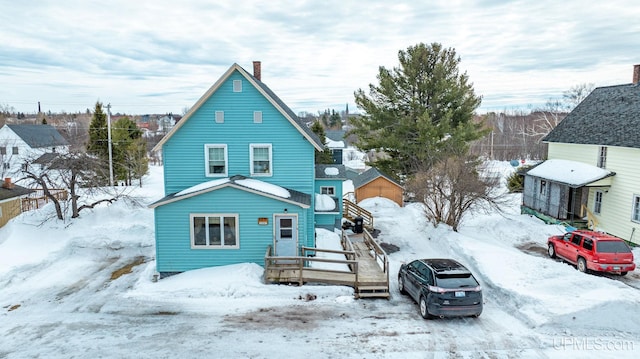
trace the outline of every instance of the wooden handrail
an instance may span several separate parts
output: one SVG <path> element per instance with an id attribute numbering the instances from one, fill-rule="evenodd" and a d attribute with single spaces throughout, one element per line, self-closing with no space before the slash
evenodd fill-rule
<path id="1" fill-rule="evenodd" d="M 373 228 L 374 226 L 373 220 L 373 216 L 370 212 L 347 199 L 343 199 L 343 216 L 348 219 L 353 221 L 357 217 L 363 218 L 363 223 L 364 227 L 369 228 Z"/>

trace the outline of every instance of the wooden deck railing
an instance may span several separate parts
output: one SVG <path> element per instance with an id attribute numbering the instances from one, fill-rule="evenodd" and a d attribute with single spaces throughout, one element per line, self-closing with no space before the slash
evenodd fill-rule
<path id="1" fill-rule="evenodd" d="M 373 216 L 370 212 L 354 203 L 348 200 L 343 198 L 343 216 L 353 222 L 356 217 L 363 217 L 363 225 L 365 228 L 374 229 Z"/>
<path id="2" fill-rule="evenodd" d="M 388 257 L 386 253 L 382 247 L 375 241 L 369 231 L 365 230 L 363 233 L 363 238 L 365 243 L 374 253 L 375 261 L 380 265 L 383 272 L 386 275 L 387 291 L 389 290 L 389 262 Z"/>
<path id="3" fill-rule="evenodd" d="M 355 286 L 358 279 L 358 263 L 355 259 L 355 252 L 314 248 L 306 247 L 302 247 L 303 254 L 308 251 L 345 254 L 345 260 L 299 256 L 272 256 L 272 247 L 268 246 L 265 256 L 265 265 L 264 278 L 266 282 L 278 282 L 283 283 L 290 282 L 297 282 L 300 286 L 307 282 L 312 282 L 316 281 L 324 283 Z M 315 268 L 310 264 L 315 263 L 330 263 L 337 264 L 335 269 L 319 268 Z M 342 270 L 339 269 L 340 265 L 344 265 L 348 269 Z"/>
<path id="4" fill-rule="evenodd" d="M 22 199 L 22 212 L 38 209 L 49 202 L 50 198 L 44 195 L 44 190 L 40 189 L 36 189 L 35 192 L 31 193 L 30 196 Z M 68 193 L 66 189 L 49 189 L 49 191 L 57 200 L 61 201 L 65 201 L 68 197 Z"/>

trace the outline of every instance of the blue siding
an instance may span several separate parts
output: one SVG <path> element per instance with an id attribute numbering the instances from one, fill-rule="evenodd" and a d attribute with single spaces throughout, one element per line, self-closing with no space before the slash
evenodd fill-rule
<path id="1" fill-rule="evenodd" d="M 227 144 L 228 158 L 228 176 L 239 174 L 250 177 L 249 147 L 251 143 L 272 143 L 273 163 L 273 174 L 269 177 L 254 177 L 261 180 L 307 193 L 312 193 L 314 172 L 314 147 L 290 122 L 240 74 L 236 70 L 221 86 L 187 121 L 162 147 L 165 170 L 165 194 L 173 193 L 194 185 L 212 179 L 205 175 L 204 144 Z M 243 80 L 243 92 L 232 92 L 233 80 Z M 253 111 L 263 111 L 263 123 L 253 124 Z M 224 111 L 224 123 L 215 123 L 215 111 Z"/>
<path id="2" fill-rule="evenodd" d="M 272 213 L 282 213 L 284 208 L 288 208 L 289 213 L 298 213 L 299 245 L 315 247 L 314 214 L 314 147 L 293 124 L 288 121 L 240 72 L 234 70 L 205 102 L 190 115 L 163 145 L 164 176 L 165 196 L 216 178 L 206 176 L 205 161 L 205 144 L 227 144 L 228 167 L 227 176 L 241 175 L 309 194 L 312 202 L 310 210 L 276 200 L 234 189 L 227 188 L 180 201 L 155 208 L 156 226 L 157 267 L 159 272 L 172 272 L 217 265 L 247 262 L 263 263 L 266 247 L 273 242 Z M 194 250 L 190 249 L 189 226 L 189 213 L 239 213 L 240 249 L 210 250 Z M 272 144 L 272 176 L 250 176 L 250 144 Z M 233 80 L 242 80 L 242 92 L 233 92 Z M 215 111 L 224 111 L 224 123 L 215 123 Z M 253 123 L 253 111 L 262 111 L 262 123 Z M 267 226 L 257 226 L 257 217 L 267 217 L 271 223 Z"/>
<path id="3" fill-rule="evenodd" d="M 156 252 L 157 272 L 180 272 L 199 268 L 247 262 L 251 262 L 263 265 L 267 247 L 274 244 L 274 232 L 273 213 L 282 214 L 287 208 L 287 214 L 298 214 L 298 237 L 299 246 L 313 246 L 315 238 L 309 236 L 306 229 L 309 225 L 307 213 L 312 211 L 291 204 L 230 187 L 221 189 L 161 206 L 155 208 L 156 238 Z M 238 214 L 239 228 L 239 249 L 191 249 L 190 228 L 190 213 L 225 213 Z M 269 225 L 259 225 L 257 220 L 265 216 L 269 221 Z"/>
<path id="4" fill-rule="evenodd" d="M 315 193 L 321 193 L 321 187 L 331 186 L 335 188 L 335 196 L 338 200 L 338 208 L 336 208 L 336 214 L 323 213 L 321 212 L 315 213 L 315 225 L 323 227 L 332 226 L 336 223 L 336 220 L 340 220 L 342 218 L 343 200 L 342 180 L 336 179 L 326 179 L 316 179 L 314 189 Z"/>

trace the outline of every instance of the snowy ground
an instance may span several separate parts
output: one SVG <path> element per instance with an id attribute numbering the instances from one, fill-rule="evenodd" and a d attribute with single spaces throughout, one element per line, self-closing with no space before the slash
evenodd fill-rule
<path id="1" fill-rule="evenodd" d="M 548 258 L 544 253 L 546 237 L 563 231 L 561 227 L 545 225 L 531 217 L 518 214 L 519 195 L 514 195 L 507 214 L 476 214 L 468 218 L 457 234 L 444 226 L 434 228 L 426 222 L 416 204 L 400 208 L 387 200 L 369 199 L 360 204 L 374 213 L 376 228 L 382 231 L 377 240 L 400 247 L 399 251 L 390 254 L 392 298 L 355 300 L 350 287 L 265 285 L 261 282 L 262 268 L 256 264 L 244 264 L 192 271 L 155 282 L 153 211 L 121 201 L 86 213 L 72 223 L 42 222 L 52 208 L 25 214 L 0 229 L 0 358 L 192 358 L 300 358 L 593 358 L 640 358 L 640 276 L 637 271 L 624 277 L 581 274 L 571 266 Z M 423 320 L 413 302 L 398 293 L 395 275 L 402 262 L 424 257 L 452 257 L 466 264 L 482 282 L 486 308 L 480 318 Z M 155 167 L 137 192 L 147 204 L 163 196 L 161 168 Z M 334 232 L 318 231 L 318 246 L 333 248 L 339 238 Z M 640 250 L 635 249 L 636 263 L 640 262 Z"/>

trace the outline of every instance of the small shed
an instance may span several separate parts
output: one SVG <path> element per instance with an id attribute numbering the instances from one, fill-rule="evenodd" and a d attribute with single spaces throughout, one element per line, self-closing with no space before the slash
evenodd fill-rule
<path id="1" fill-rule="evenodd" d="M 361 174 L 352 180 L 353 182 L 356 201 L 359 202 L 367 198 L 380 197 L 386 198 L 396 202 L 399 206 L 403 206 L 403 186 L 389 176 L 372 167 Z"/>
<path id="2" fill-rule="evenodd" d="M 0 187 L 0 227 L 4 226 L 8 221 L 22 213 L 22 199 L 34 191 L 30 189 L 19 186 L 12 183 L 10 178 L 5 178 L 4 181 Z"/>

